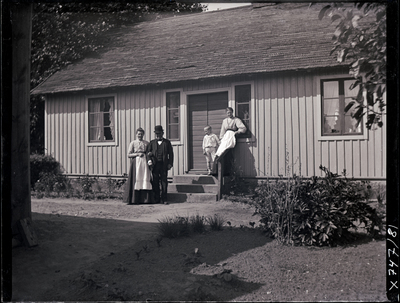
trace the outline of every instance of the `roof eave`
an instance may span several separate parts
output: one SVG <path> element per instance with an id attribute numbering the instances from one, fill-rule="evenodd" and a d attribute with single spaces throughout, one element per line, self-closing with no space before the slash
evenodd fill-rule
<path id="1" fill-rule="evenodd" d="M 228 74 L 210 75 L 206 76 L 194 77 L 183 80 L 177 80 L 154 82 L 150 82 L 137 84 L 127 85 L 109 85 L 93 87 L 72 87 L 65 90 L 59 90 L 57 89 L 49 91 L 41 91 L 40 88 L 41 84 L 31 90 L 31 94 L 34 95 L 59 94 L 62 93 L 76 93 L 88 91 L 108 90 L 111 89 L 113 90 L 126 88 L 131 87 L 135 87 L 157 85 L 157 86 L 176 83 L 195 81 L 203 81 L 215 79 L 219 79 L 228 77 L 231 78 L 241 76 L 247 76 L 249 77 L 259 75 L 264 75 L 277 74 L 299 72 L 311 72 L 317 70 L 330 70 L 339 68 L 343 69 L 348 67 L 348 65 L 337 63 L 339 64 L 327 66 L 310 66 L 301 68 L 297 68 L 275 71 L 261 71 L 244 73 Z"/>

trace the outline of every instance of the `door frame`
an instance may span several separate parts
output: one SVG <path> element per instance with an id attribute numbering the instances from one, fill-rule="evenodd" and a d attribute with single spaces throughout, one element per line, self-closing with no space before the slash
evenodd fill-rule
<path id="1" fill-rule="evenodd" d="M 226 87 L 219 88 L 191 91 L 184 91 L 182 95 L 182 99 L 185 113 L 183 118 L 182 124 L 186 126 L 186 130 L 183 137 L 184 141 L 184 155 L 185 159 L 184 164 L 184 173 L 188 173 L 190 165 L 189 156 L 189 140 L 188 136 L 189 122 L 188 116 L 189 114 L 189 110 L 188 97 L 191 95 L 205 94 L 223 92 L 228 92 L 228 106 L 233 108 L 234 104 L 234 100 L 232 98 L 232 89 L 231 85 Z"/>

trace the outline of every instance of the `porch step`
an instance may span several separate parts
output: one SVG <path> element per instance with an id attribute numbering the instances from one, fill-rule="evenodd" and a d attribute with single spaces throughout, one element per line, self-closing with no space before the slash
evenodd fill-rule
<path id="1" fill-rule="evenodd" d="M 168 201 L 173 202 L 202 202 L 217 201 L 217 194 L 207 193 L 178 193 L 168 192 Z"/>
<path id="2" fill-rule="evenodd" d="M 212 176 L 204 175 L 195 175 L 190 174 L 186 175 L 178 175 L 173 177 L 173 182 L 171 183 L 176 183 L 180 184 L 184 183 L 185 184 L 213 184 L 217 185 L 218 184 L 217 180 L 218 181 L 216 177 Z"/>
<path id="3" fill-rule="evenodd" d="M 212 193 L 216 194 L 218 191 L 218 185 L 210 184 L 197 184 L 177 183 L 172 183 L 168 185 L 168 191 L 170 192 L 185 193 Z"/>
<path id="4" fill-rule="evenodd" d="M 193 170 L 189 170 L 187 173 L 190 175 L 207 175 L 208 173 L 208 171 L 206 170 L 197 170 L 191 169 Z"/>
<path id="5" fill-rule="evenodd" d="M 178 175 L 173 177 L 172 182 L 168 186 L 168 200 L 172 202 L 194 202 L 217 201 L 218 199 L 217 195 L 218 191 L 218 181 L 215 177 L 206 175 L 190 174 L 184 175 Z"/>

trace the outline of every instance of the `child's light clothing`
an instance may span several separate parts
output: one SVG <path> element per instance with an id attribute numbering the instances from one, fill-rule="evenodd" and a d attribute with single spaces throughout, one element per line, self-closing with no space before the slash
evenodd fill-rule
<path id="1" fill-rule="evenodd" d="M 220 142 L 218 138 L 215 134 L 211 133 L 212 134 L 206 134 L 203 139 L 203 143 L 202 148 L 203 146 L 203 152 L 206 158 L 207 163 L 207 167 L 208 173 L 211 173 L 213 165 L 214 160 L 216 156 L 216 152 L 219 146 Z"/>

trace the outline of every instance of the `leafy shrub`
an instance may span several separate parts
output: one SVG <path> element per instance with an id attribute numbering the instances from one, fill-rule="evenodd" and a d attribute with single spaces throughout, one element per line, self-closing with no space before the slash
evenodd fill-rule
<path id="1" fill-rule="evenodd" d="M 254 204 L 256 208 L 255 212 L 261 216 L 260 224 L 263 224 L 266 230 L 272 233 L 272 236 L 282 243 L 292 243 L 293 241 L 292 237 L 294 209 L 298 203 L 298 198 L 301 180 L 299 176 L 294 176 L 291 178 L 283 179 L 282 177 L 276 181 L 270 182 L 269 181 L 261 183 L 256 189 L 256 195 L 254 200 Z"/>
<path id="2" fill-rule="evenodd" d="M 93 188 L 92 190 L 93 184 L 97 182 L 97 179 L 94 177 L 90 177 L 88 173 L 87 175 L 78 178 L 78 182 L 80 185 L 84 194 L 91 193 L 93 192 Z"/>
<path id="3" fill-rule="evenodd" d="M 71 185 L 69 180 L 66 176 L 62 174 L 63 170 L 59 162 L 55 160 L 55 158 L 50 155 L 32 154 L 30 157 L 31 181 L 31 186 L 37 193 L 39 198 L 45 196 L 49 196 L 51 192 L 56 192 L 58 196 L 62 192 L 70 189 Z"/>
<path id="4" fill-rule="evenodd" d="M 234 157 L 226 167 L 229 171 L 229 178 L 228 185 L 226 191 L 233 198 L 234 196 L 239 197 L 237 196 L 242 196 L 246 194 L 251 193 L 254 188 L 248 181 L 247 183 L 243 177 L 244 171 L 243 173 L 242 167 L 237 164 L 237 161 Z"/>
<path id="5" fill-rule="evenodd" d="M 35 191 L 39 193 L 41 193 L 38 197 L 42 197 L 44 193 L 48 197 L 52 191 L 56 192 L 58 196 L 61 192 L 65 191 L 71 187 L 69 179 L 64 175 L 60 173 L 56 174 L 49 172 L 44 172 L 46 173 L 41 173 L 39 174 L 40 176 L 39 180 L 35 183 Z"/>
<path id="6" fill-rule="evenodd" d="M 326 168 L 320 165 L 321 170 L 325 173 L 324 177 L 314 177 L 310 180 L 306 180 L 298 176 L 294 176 L 286 179 L 281 178 L 275 182 L 264 182 L 257 187 L 255 201 L 254 199 L 255 212 L 261 216 L 261 222 L 265 228 L 274 237 L 283 243 L 305 245 L 336 245 L 350 237 L 350 229 L 356 229 L 360 226 L 364 228 L 368 234 L 373 235 L 383 230 L 382 217 L 378 215 L 377 211 L 366 203 L 367 196 L 360 189 L 360 182 L 347 179 L 344 171 L 344 178 L 331 172 Z"/>
<path id="7" fill-rule="evenodd" d="M 46 174 L 54 175 L 55 176 L 61 174 L 63 170 L 59 162 L 55 158 L 50 155 L 32 154 L 30 157 L 30 164 L 31 188 L 34 188 L 38 180 Z"/>
<path id="8" fill-rule="evenodd" d="M 113 193 L 119 190 L 121 190 L 127 181 L 127 176 L 128 175 L 124 174 L 122 179 L 118 179 L 112 178 L 110 173 L 108 171 L 107 176 L 105 182 L 108 196 L 111 197 Z"/>

